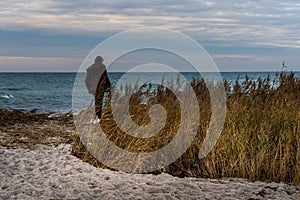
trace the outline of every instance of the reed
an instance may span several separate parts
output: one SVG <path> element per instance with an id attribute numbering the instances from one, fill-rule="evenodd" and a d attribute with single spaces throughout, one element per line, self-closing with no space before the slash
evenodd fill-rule
<path id="1" fill-rule="evenodd" d="M 260 78 L 254 81 L 247 78 L 241 84 L 238 80 L 234 83 L 224 82 L 228 97 L 226 118 L 222 134 L 213 150 L 203 160 L 197 157 L 210 120 L 211 111 L 208 87 L 203 79 L 192 79 L 191 84 L 198 98 L 200 118 L 196 137 L 189 149 L 178 159 L 170 165 L 154 173 L 164 172 L 181 177 L 187 176 L 216 178 L 227 177 L 233 177 L 246 178 L 252 180 L 283 182 L 300 184 L 300 81 L 292 72 L 288 74 L 284 73 L 279 74 L 272 80 L 268 77 L 264 79 Z M 151 84 L 143 85 L 143 89 L 133 95 L 130 102 L 130 115 L 137 124 L 142 126 L 151 122 L 147 112 L 153 104 L 161 104 L 167 110 L 167 119 L 165 127 L 156 135 L 147 140 L 141 139 L 126 135 L 118 127 L 113 118 L 109 104 L 105 109 L 104 116 L 99 123 L 110 140 L 120 147 L 129 151 L 140 152 L 147 152 L 159 149 L 170 142 L 176 133 L 180 122 L 180 105 L 172 91 L 161 87 L 153 89 Z M 105 167 L 104 165 L 96 161 L 85 149 L 77 135 L 75 135 L 72 153 L 82 159 L 98 167 Z M 131 92 L 132 88 L 126 84 L 125 93 Z M 175 84 L 171 90 L 178 89 Z M 149 100 L 145 103 L 145 98 Z"/>

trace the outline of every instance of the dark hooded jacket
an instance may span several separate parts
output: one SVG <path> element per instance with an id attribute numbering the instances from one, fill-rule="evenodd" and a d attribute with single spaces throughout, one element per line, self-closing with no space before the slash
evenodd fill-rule
<path id="1" fill-rule="evenodd" d="M 95 105 L 96 113 L 102 109 L 103 98 L 105 92 L 109 92 L 111 87 L 111 84 L 107 74 L 106 67 L 104 64 L 100 63 L 94 63 L 88 68 L 87 69 L 87 73 L 85 81 L 86 86 L 90 94 L 92 94 L 95 98 Z"/>

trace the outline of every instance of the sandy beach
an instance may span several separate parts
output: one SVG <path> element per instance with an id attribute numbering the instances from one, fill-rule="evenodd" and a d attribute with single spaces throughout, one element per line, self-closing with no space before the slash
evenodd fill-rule
<path id="1" fill-rule="evenodd" d="M 155 175 L 130 174 L 119 172 L 115 172 L 105 169 L 96 168 L 88 164 L 83 162 L 70 154 L 70 145 L 62 144 L 55 147 L 39 145 L 33 150 L 22 148 L 0 148 L 1 160 L 1 177 L 0 198 L 3 199 L 294 199 L 296 200 L 300 198 L 300 187 L 291 186 L 281 183 L 250 182 L 242 179 L 224 179 L 220 180 L 191 178 L 179 178 L 171 176 L 167 174 Z"/>
<path id="2" fill-rule="evenodd" d="M 0 133 L 1 142 L 0 153 L 0 171 L 1 175 L 0 190 L 0 199 L 293 199 L 297 200 L 300 199 L 300 186 L 294 186 L 283 183 L 252 182 L 242 179 L 230 178 L 218 180 L 214 179 L 192 178 L 180 178 L 165 174 L 156 175 L 146 174 L 131 174 L 120 172 L 114 172 L 106 169 L 96 168 L 89 164 L 84 162 L 71 154 L 71 145 L 67 135 L 72 135 L 74 131 L 71 124 L 66 122 L 62 123 L 67 118 L 49 118 L 45 116 L 37 116 L 41 121 L 36 121 L 34 115 L 28 114 L 32 116 L 29 121 L 9 125 L 9 123 L 2 125 Z M 20 113 L 11 114 L 6 112 L 6 119 L 14 119 L 14 121 L 18 121 Z M 38 133 L 43 139 L 43 144 L 39 144 L 38 139 L 31 136 Z M 31 146 L 33 142 L 37 143 L 33 146 Z M 63 132 L 67 133 L 65 135 L 61 134 Z"/>

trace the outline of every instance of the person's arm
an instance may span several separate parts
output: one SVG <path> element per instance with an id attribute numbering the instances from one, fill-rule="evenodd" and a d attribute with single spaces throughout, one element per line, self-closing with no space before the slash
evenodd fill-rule
<path id="1" fill-rule="evenodd" d="M 87 89 L 90 94 L 91 94 L 92 83 L 90 82 L 92 82 L 91 77 L 90 70 L 90 66 L 89 69 L 88 67 L 86 71 L 85 84 Z"/>
<path id="2" fill-rule="evenodd" d="M 96 74 L 95 67 L 93 64 L 92 66 L 90 66 L 87 70 L 87 72 L 85 80 L 86 87 L 88 90 L 89 94 L 95 95 L 96 88 L 99 80 L 98 79 Z"/>

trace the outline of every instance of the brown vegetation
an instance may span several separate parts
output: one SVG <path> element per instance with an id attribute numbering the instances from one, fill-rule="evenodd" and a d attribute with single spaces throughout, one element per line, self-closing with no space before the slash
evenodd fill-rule
<path id="1" fill-rule="evenodd" d="M 210 119 L 211 110 L 209 93 L 204 80 L 200 79 L 190 81 L 199 101 L 200 117 L 197 136 L 188 150 L 180 158 L 170 165 L 154 173 L 164 172 L 181 177 L 187 176 L 216 178 L 227 177 L 239 177 L 254 180 L 270 180 L 268 181 L 299 183 L 300 179 L 300 80 L 294 77 L 293 73 L 289 74 L 281 73 L 273 80 L 260 78 L 256 81 L 247 79 L 241 84 L 237 81 L 233 84 L 225 81 L 225 85 L 228 95 L 226 120 L 222 134 L 213 150 L 203 159 L 198 158 L 199 149 L 205 136 Z M 180 112 L 178 103 L 171 91 L 158 87 L 152 94 L 150 83 L 146 92 L 137 92 L 131 99 L 130 115 L 137 124 L 142 125 L 149 123 L 148 111 L 152 105 L 158 103 L 163 105 L 168 113 L 166 126 L 154 137 L 146 140 L 126 135 L 118 128 L 108 105 L 105 110 L 100 124 L 108 138 L 118 146 L 129 151 L 146 152 L 160 148 L 172 139 L 178 127 Z M 105 167 L 90 155 L 80 141 L 79 135 L 75 135 L 72 153 L 82 159 L 96 166 Z M 149 99 L 147 105 L 141 103 L 145 98 Z M 133 90 L 128 85 L 127 90 Z"/>
<path id="2" fill-rule="evenodd" d="M 50 113 L 37 114 L 34 111 L 25 113 L 17 110 L 9 111 L 4 109 L 0 109 L 0 146 L 9 147 L 19 147 L 34 148 L 36 144 L 53 145 L 57 145 L 61 143 L 72 143 L 72 136 L 74 132 L 74 127 L 71 113 L 49 117 Z"/>

